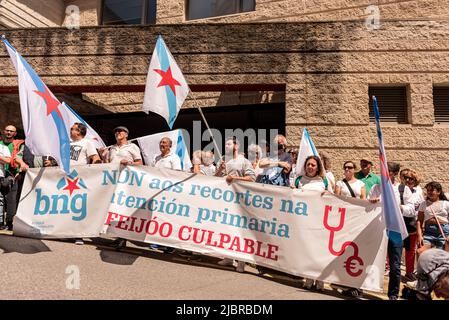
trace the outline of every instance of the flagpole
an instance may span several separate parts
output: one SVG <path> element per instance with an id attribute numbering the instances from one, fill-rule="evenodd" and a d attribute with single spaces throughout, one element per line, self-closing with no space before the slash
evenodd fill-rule
<path id="1" fill-rule="evenodd" d="M 207 121 L 201 108 L 191 90 L 189 90 L 189 93 L 192 98 L 193 98 L 195 105 L 198 109 L 201 116 L 208 129 L 208 131 L 213 141 L 215 147 L 218 153 L 220 160 L 222 157 L 222 155 L 214 138 L 211 130 Z"/>

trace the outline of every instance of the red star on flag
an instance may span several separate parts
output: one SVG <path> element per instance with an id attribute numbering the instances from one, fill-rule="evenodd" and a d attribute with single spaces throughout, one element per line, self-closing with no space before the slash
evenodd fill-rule
<path id="1" fill-rule="evenodd" d="M 44 99 L 46 103 L 47 107 L 47 116 L 51 114 L 54 111 L 56 111 L 59 117 L 62 119 L 62 116 L 58 108 L 60 104 L 60 102 L 54 98 L 52 94 L 47 87 L 46 85 L 45 88 L 45 92 L 35 91 L 37 90 L 33 91 L 36 93 Z"/>
<path id="2" fill-rule="evenodd" d="M 78 178 L 74 180 L 67 179 L 67 186 L 62 190 L 69 190 L 70 194 L 70 196 L 72 196 L 72 192 L 73 194 L 74 190 L 78 190 L 81 188 L 78 185 L 79 178 Z"/>
<path id="3" fill-rule="evenodd" d="M 181 85 L 177 80 L 173 78 L 171 70 L 171 67 L 169 67 L 165 72 L 159 69 L 152 69 L 156 72 L 162 77 L 161 81 L 158 86 L 158 88 L 162 86 L 169 86 L 176 97 L 176 87 L 174 86 L 181 86 Z"/>

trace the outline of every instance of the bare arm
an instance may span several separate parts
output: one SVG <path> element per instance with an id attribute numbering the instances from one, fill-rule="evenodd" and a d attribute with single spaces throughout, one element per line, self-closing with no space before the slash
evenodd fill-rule
<path id="1" fill-rule="evenodd" d="M 417 243 L 418 247 L 422 247 L 423 245 L 423 237 L 424 219 L 424 213 L 423 211 L 419 211 L 418 213 L 417 228 Z"/>
<path id="2" fill-rule="evenodd" d="M 366 189 L 364 185 L 362 188 L 361 186 L 361 190 L 360 199 L 366 199 Z"/>
<path id="3" fill-rule="evenodd" d="M 8 157 L 0 156 L 0 162 L 4 164 L 8 164 L 10 163 L 10 159 L 12 158 Z"/>
<path id="4" fill-rule="evenodd" d="M 337 184 L 335 187 L 335 195 L 341 195 L 341 186 L 340 188 Z"/>
<path id="5" fill-rule="evenodd" d="M 254 180 L 250 177 L 252 176 L 243 176 L 245 177 L 233 176 L 229 175 L 226 177 L 226 181 L 229 183 L 230 183 L 236 180 L 241 181 L 246 181 L 251 182 Z"/>
<path id="6" fill-rule="evenodd" d="M 96 164 L 98 163 L 102 163 L 102 162 L 98 154 L 93 154 L 95 155 L 90 156 L 90 163 Z"/>

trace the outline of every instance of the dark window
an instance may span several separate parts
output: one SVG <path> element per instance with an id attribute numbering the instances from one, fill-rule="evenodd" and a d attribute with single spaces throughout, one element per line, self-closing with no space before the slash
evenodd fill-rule
<path id="1" fill-rule="evenodd" d="M 376 96 L 378 104 L 380 115 L 380 121 L 385 122 L 408 123 L 407 108 L 407 90 L 405 86 L 399 87 L 369 87 L 369 95 L 370 99 L 369 106 L 369 113 L 370 121 L 375 121 L 374 109 L 373 108 L 372 95 Z"/>
<path id="2" fill-rule="evenodd" d="M 102 25 L 113 25 L 152 24 L 156 24 L 156 0 L 103 0 L 102 11 Z"/>
<path id="3" fill-rule="evenodd" d="M 255 10 L 255 0 L 188 0 L 187 19 L 190 20 L 213 17 L 239 13 L 253 11 Z"/>
<path id="4" fill-rule="evenodd" d="M 434 110 L 435 118 L 435 122 L 449 122 L 449 87 L 435 87 L 434 86 L 433 91 Z"/>

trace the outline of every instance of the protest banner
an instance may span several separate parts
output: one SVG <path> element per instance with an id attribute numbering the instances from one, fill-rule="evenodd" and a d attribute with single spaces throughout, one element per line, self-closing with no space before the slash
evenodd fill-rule
<path id="1" fill-rule="evenodd" d="M 224 179 L 142 166 L 121 167 L 101 164 L 88 167 L 76 167 L 79 179 L 85 179 L 88 189 L 74 189 L 72 198 L 68 197 L 67 203 L 73 203 L 75 197 L 85 193 L 85 202 L 76 202 L 73 208 L 81 212 L 77 204 L 84 205 L 86 214 L 84 220 L 89 222 L 91 230 L 100 230 L 107 235 L 132 240 L 159 244 L 220 257 L 227 257 L 256 264 L 300 276 L 375 291 L 382 291 L 387 238 L 380 204 L 372 204 L 365 200 L 341 197 L 329 194 L 247 182 L 226 183 Z M 62 210 L 65 200 L 58 198 L 68 194 L 66 188 L 55 188 L 56 173 L 48 174 L 44 168 L 38 177 L 34 168 L 24 184 L 25 195 L 20 204 L 16 220 L 20 221 L 21 227 L 18 231 L 24 236 L 52 237 L 70 234 L 74 236 L 86 236 L 81 229 L 72 227 L 78 222 L 70 218 L 72 207 L 68 205 Z M 50 221 L 54 227 L 43 232 L 31 232 Z M 49 214 L 43 214 L 46 208 Z M 23 224 L 31 226 L 26 229 Z"/>

